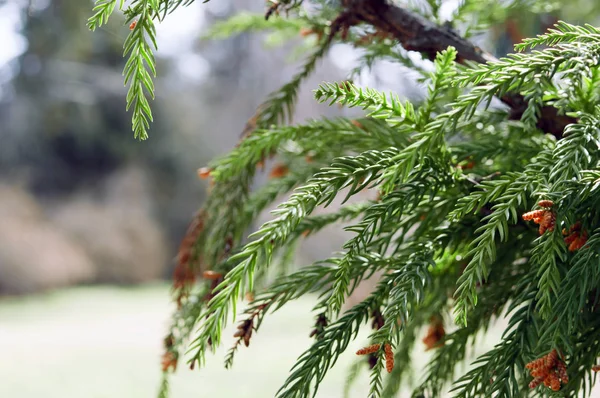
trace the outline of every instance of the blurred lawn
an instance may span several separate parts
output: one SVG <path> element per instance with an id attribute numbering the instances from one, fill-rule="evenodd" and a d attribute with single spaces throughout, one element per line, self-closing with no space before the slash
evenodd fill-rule
<path id="1" fill-rule="evenodd" d="M 167 328 L 171 308 L 168 299 L 168 287 L 163 285 L 137 288 L 81 288 L 24 298 L 0 299 L 0 397 L 37 398 L 131 398 L 156 396 L 160 373 L 161 342 Z M 313 302 L 308 299 L 295 302 L 266 320 L 260 332 L 253 336 L 251 346 L 239 350 L 233 369 L 228 371 L 222 367 L 223 356 L 233 338 L 228 337 L 218 355 L 209 359 L 207 369 L 191 372 L 184 365 L 172 380 L 172 396 L 176 398 L 199 397 L 272 397 L 283 382 L 296 357 L 306 349 L 311 341 L 308 337 L 313 320 L 310 312 Z M 319 397 L 340 397 L 346 368 L 341 362 L 328 376 L 320 390 Z M 364 397 L 368 388 L 368 380 L 366 374 L 362 386 L 351 396 Z M 231 327 L 225 335 L 232 336 L 235 326 Z M 362 340 L 352 346 L 353 350 L 360 348 Z M 345 358 L 352 358 L 351 351 Z"/>
<path id="2" fill-rule="evenodd" d="M 0 397 L 23 398 L 155 398 L 160 377 L 161 342 L 167 328 L 171 308 L 166 284 L 136 288 L 88 287 L 23 298 L 0 299 Z M 266 319 L 260 331 L 253 337 L 249 348 L 241 347 L 232 370 L 225 370 L 222 365 L 224 353 L 231 345 L 234 325 L 230 325 L 224 345 L 215 357 L 210 357 L 206 368 L 199 371 L 191 371 L 183 364 L 171 382 L 172 398 L 205 397 L 226 398 L 230 397 L 265 398 L 273 397 L 285 379 L 296 358 L 308 347 L 311 341 L 308 337 L 313 320 L 310 310 L 315 301 L 308 298 L 291 303 Z M 365 329 L 329 373 L 320 387 L 318 397 L 333 398 L 341 397 L 347 369 L 357 349 L 364 345 L 369 332 Z M 364 372 L 353 388 L 351 398 L 368 396 L 368 373 Z M 499 330 L 487 339 L 477 343 L 476 352 L 488 350 L 499 334 Z M 416 366 L 421 366 L 430 354 L 417 354 Z"/>

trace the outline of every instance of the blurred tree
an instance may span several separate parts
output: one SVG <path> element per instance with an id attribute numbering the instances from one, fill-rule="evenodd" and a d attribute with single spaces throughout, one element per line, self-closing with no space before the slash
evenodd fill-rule
<path id="1" fill-rule="evenodd" d="M 3 143 L 8 149 L 3 151 L 0 160 L 5 169 L 25 173 L 31 187 L 35 192 L 47 194 L 63 194 L 81 186 L 85 182 L 95 181 L 113 171 L 137 150 L 128 139 L 124 141 L 122 132 L 127 124 L 128 116 L 122 107 L 118 106 L 120 96 L 122 59 L 122 43 L 118 35 L 105 31 L 95 35 L 94 40 L 89 40 L 86 33 L 86 26 L 82 22 L 89 13 L 89 5 L 85 2 L 55 0 L 47 3 L 35 1 L 22 9 L 24 18 L 23 33 L 28 45 L 26 50 L 19 59 L 19 73 L 12 82 L 17 93 L 11 104 L 6 123 L 7 137 Z M 115 30 L 120 29 L 117 18 L 110 27 Z"/>
<path id="2" fill-rule="evenodd" d="M 171 243 L 170 253 L 174 253 L 198 202 L 203 200 L 206 184 L 197 181 L 195 170 L 211 156 L 228 148 L 235 142 L 263 96 L 279 85 L 286 74 L 293 73 L 295 65 L 285 65 L 285 49 L 280 49 L 278 56 L 265 65 L 263 39 L 244 33 L 216 42 L 198 37 L 199 26 L 226 19 L 240 9 L 251 7 L 256 11 L 263 6 L 251 1 L 225 0 L 207 8 L 188 30 L 191 36 L 185 39 L 194 45 L 177 54 L 157 59 L 160 76 L 156 82 L 160 90 L 152 103 L 156 110 L 154 126 L 158 134 L 141 146 L 122 133 L 130 129 L 130 117 L 122 106 L 124 91 L 121 72 L 124 66 L 122 40 L 130 31 L 126 18 L 116 15 L 92 36 L 84 23 L 90 13 L 91 3 L 59 0 L 24 0 L 7 5 L 20 10 L 20 33 L 26 44 L 24 52 L 9 66 L 15 73 L 5 86 L 7 95 L 0 100 L 0 113 L 2 144 L 0 148 L 0 180 L 15 182 L 33 192 L 52 216 L 58 203 L 67 207 L 80 194 L 92 196 L 101 203 L 115 175 L 126 174 L 131 165 L 142 168 L 152 190 L 142 199 L 122 197 L 123 201 L 136 201 L 139 208 L 150 208 L 150 216 L 159 220 Z M 300 117 L 309 116 L 316 109 L 311 101 L 305 101 L 310 106 L 300 106 Z M 316 75 L 313 84 L 323 77 Z"/>
<path id="3" fill-rule="evenodd" d="M 115 17 L 106 28 L 91 36 L 85 22 L 90 13 L 90 3 L 59 0 L 45 1 L 20 2 L 23 22 L 21 33 L 28 45 L 16 63 L 17 74 L 10 82 L 14 94 L 2 106 L 2 148 L 0 152 L 0 177 L 21 182 L 41 199 L 66 202 L 73 193 L 85 192 L 92 193 L 110 176 L 121 171 L 129 165 L 136 164 L 146 170 L 152 190 L 146 199 L 152 204 L 152 210 L 164 225 L 172 241 L 173 251 L 196 201 L 202 197 L 202 186 L 190 184 L 191 169 L 211 153 L 209 148 L 197 153 L 187 152 L 185 159 L 181 157 L 182 148 L 190 148 L 190 141 L 181 136 L 171 136 L 166 142 L 162 133 L 142 148 L 123 133 L 129 129 L 130 117 L 121 104 L 123 96 L 122 70 L 124 63 L 122 55 L 122 38 L 129 30 L 122 18 Z M 159 111 L 156 117 L 156 126 L 160 131 L 179 130 L 177 118 Z M 177 94 L 172 90 L 166 90 L 155 102 L 159 105 L 167 103 Z M 165 76 L 169 75 L 169 61 L 161 61 L 160 70 Z"/>

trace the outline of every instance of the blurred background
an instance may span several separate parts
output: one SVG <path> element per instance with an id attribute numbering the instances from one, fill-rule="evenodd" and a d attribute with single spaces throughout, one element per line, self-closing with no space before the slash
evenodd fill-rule
<path id="1" fill-rule="evenodd" d="M 264 34 L 244 34 L 218 41 L 201 39 L 210 24 L 242 11 L 265 12 L 263 0 L 216 0 L 179 9 L 158 26 L 158 60 L 157 99 L 152 103 L 155 119 L 147 142 L 133 140 L 122 80 L 122 45 L 129 30 L 117 12 L 107 25 L 92 33 L 85 27 L 93 5 L 89 0 L 0 0 L 0 285 L 0 397 L 153 397 L 158 387 L 162 338 L 167 328 L 171 309 L 167 280 L 172 272 L 176 250 L 191 217 L 205 198 L 207 183 L 197 178 L 196 170 L 235 145 L 245 124 L 268 93 L 282 86 L 297 69 L 298 59 L 288 47 L 266 40 Z M 248 350 L 242 350 L 232 371 L 225 372 L 217 355 L 202 372 L 181 371 L 173 378 L 173 397 L 210 396 L 272 397 L 296 358 L 309 344 L 311 298 L 295 302 L 269 319 Z M 539 33 L 559 19 L 597 24 L 600 11 L 595 1 L 568 1 L 556 11 L 537 17 L 522 11 L 474 39 L 488 50 L 502 56 L 523 37 Z M 343 80 L 354 67 L 361 53 L 344 45 L 336 45 L 301 91 L 295 119 L 349 114 L 347 110 L 322 106 L 313 101 L 310 91 L 323 81 Z M 418 99 L 424 91 L 410 72 L 382 61 L 360 76 L 359 84 L 398 92 Z M 304 245 L 299 265 L 325 257 L 342 243 L 344 236 L 332 230 L 326 239 L 312 239 Z M 318 397 L 341 397 L 345 375 L 354 345 L 324 382 Z M 349 394 L 364 397 L 369 383 L 366 374 Z M 495 343 L 495 333 L 476 349 L 480 352 Z M 458 1 L 444 1 L 444 8 L 450 13 Z M 397 1 L 405 6 L 418 7 L 420 1 Z M 424 363 L 428 356 L 419 354 L 417 363 Z M 355 345 L 361 347 L 368 330 Z"/>

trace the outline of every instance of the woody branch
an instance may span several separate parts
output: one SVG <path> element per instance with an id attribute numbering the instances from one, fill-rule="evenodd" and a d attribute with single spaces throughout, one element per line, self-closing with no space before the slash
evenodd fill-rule
<path id="1" fill-rule="evenodd" d="M 348 25 L 356 25 L 360 23 L 366 23 L 371 25 L 379 31 L 392 35 L 407 50 L 416 51 L 421 53 L 430 60 L 434 60 L 437 53 L 443 51 L 450 45 L 457 49 L 457 62 L 464 63 L 468 61 L 482 63 L 498 61 L 495 57 L 476 46 L 447 27 L 439 26 L 417 14 L 408 10 L 389 3 L 385 0 L 342 0 L 345 10 L 340 16 L 339 20 Z M 541 130 L 554 135 L 557 139 L 561 138 L 566 125 L 577 122 L 575 118 L 558 114 L 558 110 L 551 106 L 543 106 L 536 126 Z M 511 108 L 510 116 L 512 120 L 520 119 L 527 107 L 527 103 L 524 97 L 517 93 L 507 93 L 499 99 Z"/>

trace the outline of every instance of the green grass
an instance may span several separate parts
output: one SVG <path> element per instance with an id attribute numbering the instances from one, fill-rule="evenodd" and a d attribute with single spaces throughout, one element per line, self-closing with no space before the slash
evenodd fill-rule
<path id="1" fill-rule="evenodd" d="M 22 298 L 0 298 L 0 397 L 21 398 L 143 398 L 156 396 L 160 374 L 161 343 L 167 327 L 171 309 L 167 285 L 156 285 L 134 288 L 98 287 L 79 288 Z M 241 347 L 232 370 L 225 370 L 222 364 L 225 351 L 231 344 L 233 337 L 228 337 L 216 356 L 209 358 L 207 367 L 199 371 L 191 371 L 181 362 L 179 372 L 172 378 L 172 397 L 261 398 L 272 398 L 285 379 L 295 360 L 311 343 L 308 335 L 312 329 L 313 318 L 310 311 L 314 302 L 310 297 L 292 303 L 266 319 L 259 333 L 254 335 L 249 348 Z M 346 371 L 355 351 L 363 346 L 370 331 L 365 329 L 326 377 L 317 396 L 321 398 L 341 398 Z M 369 373 L 365 372 L 357 382 L 351 394 L 352 398 L 367 397 Z M 498 330 L 476 345 L 477 354 L 490 348 L 502 330 Z M 422 366 L 430 354 L 416 353 L 416 365 Z M 236 325 L 231 325 L 224 336 L 232 336 Z"/>
<path id="2" fill-rule="evenodd" d="M 115 288 L 107 287 L 81 288 L 24 298 L 0 299 L 0 397 L 37 398 L 131 398 L 155 396 L 160 375 L 161 342 L 166 329 L 171 308 L 168 299 L 168 288 L 162 285 L 137 288 Z M 272 397 L 284 380 L 295 359 L 311 343 L 308 337 L 313 319 L 309 311 L 313 303 L 309 299 L 298 301 L 266 320 L 260 332 L 254 336 L 250 347 L 241 349 L 232 370 L 226 371 L 222 365 L 223 355 L 233 339 L 229 338 L 216 357 L 210 358 L 207 368 L 197 371 L 190 371 L 183 365 L 172 381 L 172 397 Z M 321 388 L 320 397 L 340 397 L 346 368 L 342 365 L 336 367 Z M 368 386 L 365 379 L 364 387 L 353 396 L 364 397 Z"/>

